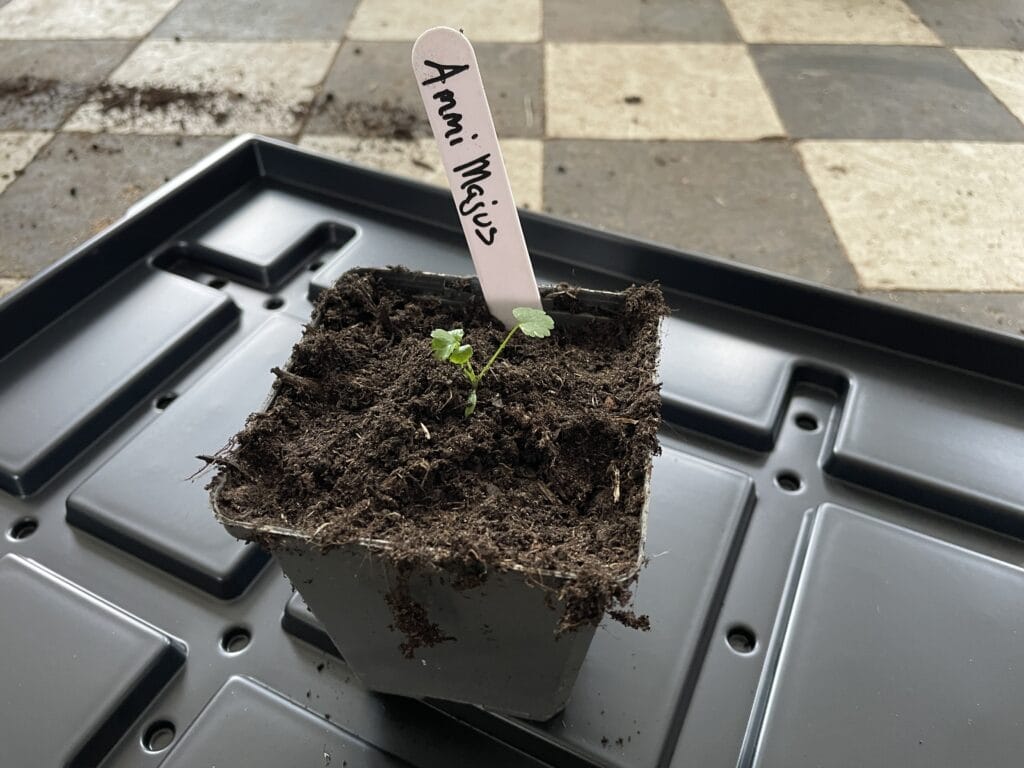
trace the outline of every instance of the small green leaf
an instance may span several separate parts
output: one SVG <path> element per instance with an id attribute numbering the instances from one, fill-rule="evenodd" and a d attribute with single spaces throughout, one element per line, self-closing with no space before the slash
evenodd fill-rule
<path id="1" fill-rule="evenodd" d="M 518 307 L 513 309 L 513 314 L 519 322 L 521 331 L 528 336 L 538 338 L 544 338 L 550 336 L 550 332 L 554 327 L 554 320 L 541 309 L 526 307 Z"/>
<path id="2" fill-rule="evenodd" d="M 438 329 L 434 329 L 431 334 L 431 347 L 434 355 L 437 360 L 442 361 L 448 360 L 452 354 L 460 346 L 463 335 L 463 329 L 456 329 L 449 331 Z"/>
<path id="3" fill-rule="evenodd" d="M 453 363 L 461 365 L 467 362 L 472 356 L 473 350 L 471 345 L 461 345 L 450 354 L 448 359 Z"/>
<path id="4" fill-rule="evenodd" d="M 463 416 L 468 417 L 474 413 L 477 402 L 477 394 L 476 390 L 471 390 L 468 397 Z"/>

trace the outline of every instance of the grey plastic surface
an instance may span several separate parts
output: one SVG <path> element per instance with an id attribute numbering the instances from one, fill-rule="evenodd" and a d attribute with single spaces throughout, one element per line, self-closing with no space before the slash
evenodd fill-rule
<path id="1" fill-rule="evenodd" d="M 244 677 L 232 677 L 207 705 L 199 718 L 185 734 L 169 759 L 163 763 L 164 768 L 197 768 L 202 765 L 217 768 L 284 768 L 292 766 L 349 766 L 363 768 L 400 768 L 406 764 L 374 748 L 305 708 Z"/>
<path id="2" fill-rule="evenodd" d="M 184 649 L 164 634 L 76 587 L 34 562 L 9 553 L 0 559 L 0 603 L 3 607 L 0 636 L 5 661 L 0 666 L 0 689 L 3 693 L 3 738 L 0 742 L 0 764 L 6 766 L 95 765 L 121 735 L 124 721 L 134 719 L 185 660 Z"/>
<path id="3" fill-rule="evenodd" d="M 638 599 L 654 625 L 647 635 L 604 624 L 595 637 L 565 711 L 536 726 L 469 707 L 370 694 L 359 686 L 273 564 L 250 569 L 263 555 L 221 547 L 208 508 L 195 506 L 208 475 L 183 479 L 203 465 L 190 457 L 219 449 L 268 391 L 270 359 L 288 343 L 274 328 L 295 328 L 310 316 L 309 296 L 351 267 L 398 263 L 434 271 L 467 272 L 469 265 L 448 193 L 335 162 L 275 142 L 241 138 L 139 205 L 132 214 L 0 303 L 0 476 L 0 649 L 0 766 L 60 765 L 89 746 L 104 767 L 203 764 L 246 752 L 247 739 L 302 765 L 310 746 L 364 744 L 411 765 L 701 766 L 1016 765 L 1021 751 L 1024 674 L 1020 564 L 1024 561 L 1024 344 L 1021 339 L 960 326 L 735 266 L 525 213 L 524 228 L 540 276 L 614 290 L 636 280 L 660 279 L 673 307 L 665 341 L 663 453 L 653 471 L 647 571 L 640 577 Z M 175 725 L 170 748 L 147 752 L 142 735 L 158 720 Z M 256 224 L 282 236 L 262 252 L 245 239 Z M 357 233 L 348 241 L 307 238 L 323 224 Z M 225 253 L 245 264 L 209 260 L 200 232 Z M 252 639 L 233 653 L 221 644 L 241 630 Z M 155 401 L 172 391 L 179 396 L 160 411 Z"/>
<path id="4" fill-rule="evenodd" d="M 819 509 L 787 627 L 754 765 L 760 768 L 791 766 L 796 754 L 808 763 L 841 767 L 876 764 L 881 754 L 889 764 L 904 766 L 1016 765 L 1024 752 L 1024 694 L 1020 684 L 1020 666 L 1024 660 L 1024 570 L 831 504 Z"/>

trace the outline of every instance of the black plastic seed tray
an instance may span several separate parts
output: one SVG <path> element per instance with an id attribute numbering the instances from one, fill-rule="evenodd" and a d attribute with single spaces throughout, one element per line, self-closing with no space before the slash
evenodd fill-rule
<path id="1" fill-rule="evenodd" d="M 242 137 L 140 203 L 121 220 L 0 304 L 0 766 L 457 766 L 996 766 L 1017 765 L 1024 748 L 1024 346 L 1020 339 L 946 322 L 764 273 L 525 213 L 524 228 L 540 278 L 615 290 L 635 281 L 661 280 L 673 307 L 663 348 L 663 450 L 654 467 L 647 551 L 636 607 L 651 616 L 653 631 L 641 634 L 608 622 L 598 630 L 566 710 L 546 723 L 527 723 L 469 707 L 370 694 L 361 687 L 267 556 L 230 538 L 213 519 L 194 455 L 214 452 L 267 397 L 272 366 L 286 359 L 318 292 L 351 267 L 397 264 L 439 272 L 466 273 L 470 267 L 448 192 L 336 162 L 268 139 Z"/>

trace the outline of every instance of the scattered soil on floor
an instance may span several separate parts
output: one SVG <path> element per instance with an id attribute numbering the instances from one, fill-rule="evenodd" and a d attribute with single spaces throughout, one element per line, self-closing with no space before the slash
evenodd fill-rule
<path id="1" fill-rule="evenodd" d="M 9 78 L 0 78 L 0 129 L 21 129 L 35 126 L 40 121 L 54 124 L 59 121 L 65 111 L 84 98 L 89 89 L 88 85 L 49 78 L 42 78 L 28 75 Z"/>
<path id="2" fill-rule="evenodd" d="M 245 98 L 242 94 L 237 92 L 224 94 L 209 90 L 187 91 L 176 88 L 155 86 L 139 87 L 105 84 L 98 87 L 92 96 L 98 103 L 102 112 L 106 113 L 115 110 L 133 110 L 152 111 L 165 109 L 172 105 L 197 110 L 204 108 L 223 95 L 236 99 Z"/>
<path id="3" fill-rule="evenodd" d="M 0 79 L 0 105 L 9 104 L 9 111 L 51 108 L 58 98 L 71 104 L 86 100 L 96 103 L 101 113 L 129 119 L 153 113 L 165 113 L 172 110 L 185 116 L 211 116 L 217 126 L 226 123 L 239 108 L 248 113 L 283 107 L 281 103 L 270 98 L 263 98 L 228 89 L 187 89 L 159 86 L 133 86 L 107 83 L 95 86 L 49 78 L 22 75 L 14 78 Z M 410 139 L 431 134 L 423 112 L 384 100 L 380 102 L 357 101 L 341 103 L 332 92 L 326 92 L 313 102 L 284 105 L 295 119 L 302 120 L 309 114 L 326 115 L 330 125 L 318 129 L 318 133 L 337 133 L 366 138 Z"/>
<path id="4" fill-rule="evenodd" d="M 377 272 L 348 275 L 319 297 L 313 320 L 294 350 L 288 371 L 279 373 L 270 410 L 253 415 L 218 460 L 224 484 L 217 501 L 224 518 L 295 529 L 325 549 L 366 538 L 387 541 L 396 563 L 429 565 L 447 570 L 456 586 L 473 587 L 491 570 L 515 566 L 576 574 L 558 593 L 567 602 L 561 629 L 598 622 L 608 609 L 629 602 L 628 580 L 637 564 L 647 467 L 656 450 L 660 411 L 659 385 L 655 381 L 659 323 L 666 306 L 657 286 L 628 289 L 622 311 L 585 308 L 571 287 L 548 289 L 557 324 L 550 339 L 533 339 L 517 333 L 480 386 L 478 410 L 468 419 L 462 412 L 470 388 L 455 366 L 434 360 L 430 346 L 431 330 L 463 328 L 478 368 L 501 343 L 506 330 L 490 316 L 473 282 L 460 280 L 449 283 L 465 304 L 424 296 Z M 415 621 L 415 607 L 403 606 L 394 620 L 413 645 L 431 640 L 429 623 Z M 646 627 L 646 619 L 622 609 L 614 617 L 633 626 Z"/>
<path id="5" fill-rule="evenodd" d="M 114 112 L 129 116 L 166 111 L 173 109 L 189 115 L 211 115 L 216 125 L 222 125 L 229 119 L 239 104 L 246 103 L 260 112 L 266 104 L 265 100 L 255 99 L 237 91 L 226 90 L 220 91 L 202 89 L 186 90 L 173 87 L 151 86 L 138 87 L 113 84 L 103 84 L 95 89 L 91 96 L 103 114 Z"/>
<path id="6" fill-rule="evenodd" d="M 359 101 L 339 103 L 332 92 L 326 92 L 314 105 L 314 114 L 327 116 L 330 123 L 328 127 L 317 125 L 317 133 L 336 133 L 365 138 L 383 138 L 409 140 L 418 136 L 430 136 L 429 124 L 422 110 L 414 110 L 388 101 L 378 102 Z"/>
<path id="7" fill-rule="evenodd" d="M 50 78 L 40 78 L 28 75 L 24 75 L 15 78 L 5 79 L 0 79 L 0 98 L 24 99 L 38 94 L 51 92 L 61 85 L 61 81 Z"/>

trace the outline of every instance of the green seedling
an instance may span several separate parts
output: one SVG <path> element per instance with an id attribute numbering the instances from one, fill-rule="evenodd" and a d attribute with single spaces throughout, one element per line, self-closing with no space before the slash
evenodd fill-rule
<path id="1" fill-rule="evenodd" d="M 468 344 L 463 344 L 464 330 L 460 329 L 447 330 L 435 329 L 431 334 L 431 347 L 435 358 L 440 361 L 447 361 L 457 366 L 472 386 L 464 410 L 464 415 L 468 417 L 475 411 L 477 400 L 477 389 L 480 382 L 518 330 L 526 336 L 536 338 L 549 337 L 555 321 L 542 310 L 528 307 L 513 308 L 513 314 L 518 322 L 509 332 L 485 365 L 477 372 L 472 365 L 473 347 Z"/>

